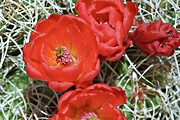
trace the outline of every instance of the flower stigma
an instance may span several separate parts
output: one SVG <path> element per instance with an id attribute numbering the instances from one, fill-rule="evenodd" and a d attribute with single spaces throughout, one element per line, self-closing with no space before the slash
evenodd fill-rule
<path id="1" fill-rule="evenodd" d="M 92 112 L 87 114 L 86 114 L 83 116 L 81 120 L 99 120 L 96 114 Z"/>

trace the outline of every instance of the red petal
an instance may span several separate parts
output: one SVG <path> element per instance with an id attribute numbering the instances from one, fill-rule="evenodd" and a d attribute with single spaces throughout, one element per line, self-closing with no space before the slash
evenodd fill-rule
<path id="1" fill-rule="evenodd" d="M 70 100 L 78 94 L 79 94 L 80 90 L 77 89 L 73 91 L 69 91 L 62 95 L 59 100 L 58 103 L 58 110 L 62 112 L 60 113 L 65 113 L 67 111 L 69 103 Z"/>
<path id="2" fill-rule="evenodd" d="M 110 104 L 106 103 L 98 110 L 98 114 L 100 117 L 100 119 L 105 120 L 127 120 L 123 118 L 125 118 L 125 117 L 121 112 L 120 110 L 119 110 L 115 107 Z"/>
<path id="3" fill-rule="evenodd" d="M 81 81 L 77 83 L 76 84 L 76 88 L 85 88 L 93 84 L 92 80 L 87 80 L 89 81 L 85 80 L 87 81 Z"/>
<path id="4" fill-rule="evenodd" d="M 136 3 L 131 2 L 127 2 L 124 12 L 124 17 L 123 22 L 124 28 L 124 32 L 127 33 L 129 32 L 129 30 L 133 24 L 133 20 L 138 11 L 138 8 Z"/>
<path id="5" fill-rule="evenodd" d="M 100 60 L 98 59 L 96 63 L 96 64 L 95 68 L 90 71 L 89 70 L 86 74 L 85 73 L 81 79 L 80 77 L 81 81 L 87 81 L 92 79 L 97 76 L 98 72 L 99 74 L 100 66 Z"/>
<path id="6" fill-rule="evenodd" d="M 66 90 L 72 86 L 74 85 L 74 83 L 68 82 L 59 82 L 55 81 L 52 81 L 48 82 L 49 89 L 50 88 L 56 91 L 57 92 L 61 92 Z"/>
<path id="7" fill-rule="evenodd" d="M 25 61 L 26 67 L 26 71 L 28 75 L 29 76 L 34 79 L 41 80 L 43 80 L 43 78 L 47 77 L 45 73 L 44 72 L 44 71 L 40 65 L 39 66 L 39 61 L 32 61 L 30 58 L 30 49 L 31 43 L 29 43 L 25 45 L 23 49 L 23 60 Z M 36 54 L 35 52 L 34 54 Z"/>
<path id="8" fill-rule="evenodd" d="M 117 103 L 115 104 L 122 105 L 126 103 L 126 98 L 125 91 L 120 88 L 116 87 L 111 87 L 111 91 L 112 90 L 114 95 L 117 97 L 116 101 Z"/>
<path id="9" fill-rule="evenodd" d="M 109 46 L 105 43 L 101 43 L 99 44 L 100 54 L 103 56 L 109 56 L 113 54 L 114 53 L 119 50 L 119 46 L 112 46 L 114 47 Z"/>
<path id="10" fill-rule="evenodd" d="M 125 50 L 119 50 L 119 52 L 118 53 L 111 56 L 106 57 L 105 60 L 107 60 L 113 62 L 118 60 L 122 57 L 125 52 Z"/>
<path id="11" fill-rule="evenodd" d="M 124 13 L 124 9 L 125 7 L 123 1 L 124 0 L 114 0 L 114 3 L 120 11 L 122 13 Z"/>
<path id="12" fill-rule="evenodd" d="M 57 22 L 52 20 L 46 19 L 44 20 L 42 20 L 37 23 L 34 29 L 34 32 L 31 33 L 30 39 L 31 41 L 35 39 L 37 36 L 42 35 L 46 33 L 51 30 L 51 29 L 57 25 Z"/>

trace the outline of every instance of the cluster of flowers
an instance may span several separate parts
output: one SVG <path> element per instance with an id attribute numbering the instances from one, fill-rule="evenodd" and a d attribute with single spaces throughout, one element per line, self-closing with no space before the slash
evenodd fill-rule
<path id="1" fill-rule="evenodd" d="M 126 120 L 126 118 L 118 108 L 116 107 L 125 104 L 126 100 L 126 96 L 124 91 L 117 87 L 108 86 L 104 84 L 93 84 L 92 80 L 97 76 L 100 68 L 100 60 L 115 61 L 121 58 L 127 47 L 133 44 L 140 48 L 142 52 L 151 57 L 160 56 L 168 56 L 173 54 L 175 48 L 177 48 L 180 44 L 180 34 L 172 27 L 168 24 L 157 21 L 153 23 L 141 23 L 133 33 L 128 33 L 133 24 L 133 20 L 138 11 L 137 3 L 131 2 L 127 2 L 125 6 L 122 0 L 78 0 L 76 4 L 76 9 L 78 13 L 78 16 L 68 15 L 52 14 L 46 19 L 40 20 L 36 25 L 30 37 L 30 42 L 25 45 L 23 49 L 23 56 L 26 66 L 27 74 L 33 79 L 46 81 L 49 87 L 57 92 L 62 92 L 75 85 L 75 90 L 68 91 L 61 96 L 58 102 L 58 110 L 50 120 Z"/>

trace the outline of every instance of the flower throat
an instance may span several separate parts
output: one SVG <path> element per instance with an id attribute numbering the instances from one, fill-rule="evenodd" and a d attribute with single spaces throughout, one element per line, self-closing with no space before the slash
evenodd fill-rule
<path id="1" fill-rule="evenodd" d="M 67 49 L 66 47 L 63 46 L 59 47 L 56 51 L 56 62 L 59 63 L 64 64 L 62 65 L 67 65 L 73 63 L 73 58 L 71 54 Z"/>

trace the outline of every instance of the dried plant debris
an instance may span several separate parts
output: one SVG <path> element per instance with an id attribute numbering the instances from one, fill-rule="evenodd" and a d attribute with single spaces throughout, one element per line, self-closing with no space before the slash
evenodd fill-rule
<path id="1" fill-rule="evenodd" d="M 35 119 L 37 116 L 38 118 L 49 117 L 52 113 L 53 115 L 54 110 L 58 109 L 57 108 L 57 103 L 59 96 L 59 95 L 47 87 L 47 85 L 43 82 L 35 81 L 35 83 L 34 83 L 24 91 L 24 95 L 26 100 L 28 104 L 27 105 L 28 108 L 26 114 L 28 119 Z"/>
<path id="2" fill-rule="evenodd" d="M 57 101 L 61 93 L 58 94 L 48 88 L 44 82 L 34 81 L 27 77 L 22 57 L 22 46 L 29 41 L 29 37 L 32 30 L 37 21 L 48 16 L 53 13 L 69 14 L 76 14 L 75 7 L 75 0 L 0 0 L 0 119 L 5 120 L 17 120 L 22 119 L 35 120 L 48 119 L 57 107 Z M 172 57 L 158 57 L 153 59 L 146 57 L 135 47 L 130 47 L 125 54 L 119 61 L 112 63 L 102 61 L 101 70 L 99 74 L 93 82 L 104 83 L 111 85 L 121 86 L 126 92 L 128 99 L 126 105 L 119 108 L 122 110 L 129 120 L 141 119 L 154 120 L 176 120 L 180 119 L 180 98 L 179 100 L 180 92 L 180 49 L 177 49 Z M 131 0 L 138 3 L 139 7 L 139 13 L 135 18 L 140 22 L 151 22 L 160 19 L 164 22 L 168 22 L 172 25 L 180 32 L 180 0 Z M 135 26 L 131 28 L 137 28 Z"/>

